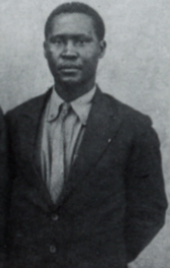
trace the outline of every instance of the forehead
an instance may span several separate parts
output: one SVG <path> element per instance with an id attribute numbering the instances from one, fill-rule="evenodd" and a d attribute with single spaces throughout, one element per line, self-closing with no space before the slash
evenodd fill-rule
<path id="1" fill-rule="evenodd" d="M 93 23 L 93 19 L 89 16 L 85 14 L 77 13 L 63 13 L 65 14 L 61 14 L 54 17 L 51 23 L 51 26 L 48 34 L 50 35 L 61 34 L 71 35 L 72 34 L 83 34 L 94 35 L 95 33 L 95 31 Z"/>

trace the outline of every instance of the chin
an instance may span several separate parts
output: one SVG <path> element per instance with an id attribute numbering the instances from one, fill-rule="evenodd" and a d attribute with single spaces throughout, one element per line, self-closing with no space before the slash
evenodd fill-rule
<path id="1" fill-rule="evenodd" d="M 77 79 L 71 78 L 73 79 L 69 78 L 65 78 L 63 79 L 62 80 L 61 78 L 60 83 L 65 85 L 72 86 L 81 85 L 82 83 L 82 81 Z"/>

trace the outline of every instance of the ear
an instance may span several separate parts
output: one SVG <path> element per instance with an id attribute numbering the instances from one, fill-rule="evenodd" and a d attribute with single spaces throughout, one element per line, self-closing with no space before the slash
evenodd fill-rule
<path id="1" fill-rule="evenodd" d="M 103 58 L 103 57 L 105 54 L 107 44 L 105 40 L 101 40 L 100 43 L 100 53 L 99 58 Z"/>
<path id="2" fill-rule="evenodd" d="M 44 57 L 47 58 L 47 44 L 45 40 L 43 44 L 44 52 Z"/>

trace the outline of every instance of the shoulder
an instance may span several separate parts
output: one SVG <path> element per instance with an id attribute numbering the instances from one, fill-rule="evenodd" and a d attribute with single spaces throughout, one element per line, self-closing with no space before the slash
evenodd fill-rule
<path id="1" fill-rule="evenodd" d="M 26 101 L 23 103 L 10 110 L 6 113 L 7 116 L 18 115 L 22 114 L 23 113 L 28 111 L 28 112 L 40 102 L 44 95 L 43 93 L 42 95 L 40 95 L 36 97 L 29 99 L 31 100 Z"/>
<path id="2" fill-rule="evenodd" d="M 5 126 L 4 125 L 4 119 L 3 112 L 0 106 L 0 131 L 2 131 L 3 130 Z"/>
<path id="3" fill-rule="evenodd" d="M 129 130 L 132 129 L 140 132 L 141 131 L 143 130 L 144 131 L 152 126 L 152 122 L 151 118 L 147 115 L 141 112 L 118 100 L 112 96 L 108 94 L 104 93 L 102 93 L 102 97 L 108 108 L 109 109 L 112 111 L 113 115 L 118 116 L 121 121 L 123 126 L 126 126 Z"/>
<path id="4" fill-rule="evenodd" d="M 4 120 L 3 119 L 3 112 L 1 106 L 0 108 L 0 121 Z"/>
<path id="5" fill-rule="evenodd" d="M 36 109 L 40 109 L 48 97 L 51 91 L 52 90 L 48 90 L 47 92 L 36 97 L 32 98 L 25 102 L 8 111 L 5 116 L 7 120 L 9 119 L 18 118 L 24 114 L 33 114 L 38 110 Z"/>

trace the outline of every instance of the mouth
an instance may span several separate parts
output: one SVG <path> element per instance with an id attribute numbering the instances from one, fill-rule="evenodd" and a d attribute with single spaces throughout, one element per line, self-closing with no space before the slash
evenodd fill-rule
<path id="1" fill-rule="evenodd" d="M 81 67 L 76 65 L 64 65 L 60 67 L 59 66 L 59 70 L 64 71 L 70 71 L 68 72 L 74 71 L 81 70 Z"/>
<path id="2" fill-rule="evenodd" d="M 80 68 L 76 67 L 65 67 L 67 66 L 60 68 L 60 72 L 62 75 L 71 76 L 75 76 L 76 75 L 81 71 Z"/>

